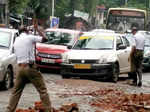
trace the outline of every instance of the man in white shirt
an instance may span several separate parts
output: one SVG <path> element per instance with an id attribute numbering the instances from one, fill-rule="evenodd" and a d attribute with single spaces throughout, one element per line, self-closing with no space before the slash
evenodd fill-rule
<path id="1" fill-rule="evenodd" d="M 131 70 L 133 77 L 133 84 L 138 86 L 141 87 L 142 85 L 142 65 L 143 55 L 144 47 L 145 39 L 144 35 L 140 34 L 142 33 L 136 32 L 139 30 L 135 27 L 133 27 L 132 30 L 132 32 L 134 36 L 133 38 L 135 42 L 132 46 L 131 55 L 130 53 L 131 61 Z M 139 80 L 137 83 L 137 75 Z"/>
<path id="2" fill-rule="evenodd" d="M 42 101 L 45 111 L 43 112 L 52 112 L 51 102 L 50 101 L 49 96 L 47 92 L 46 86 L 44 82 L 44 80 L 40 72 L 38 71 L 37 70 L 34 61 L 35 63 L 34 48 L 35 48 L 34 46 L 36 42 L 41 42 L 46 39 L 44 34 L 38 28 L 37 24 L 35 24 L 34 27 L 39 34 L 41 36 L 37 36 L 30 34 L 26 28 L 22 28 L 18 31 L 20 31 L 20 36 L 15 40 L 14 47 L 14 52 L 17 58 L 18 68 L 18 72 L 16 78 L 15 85 L 13 89 L 12 94 L 9 101 L 9 106 L 8 104 L 6 112 L 15 112 L 15 110 L 19 101 L 20 98 L 23 90 L 24 90 L 25 85 L 30 82 L 31 83 L 32 83 L 38 92 L 39 92 L 41 101 Z"/>

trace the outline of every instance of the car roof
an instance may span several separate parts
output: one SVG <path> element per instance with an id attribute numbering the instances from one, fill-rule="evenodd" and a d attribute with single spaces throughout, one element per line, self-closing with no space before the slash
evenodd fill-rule
<path id="1" fill-rule="evenodd" d="M 45 30 L 46 32 L 49 31 L 56 31 L 69 33 L 80 33 L 81 31 L 70 29 L 58 28 L 49 28 Z"/>
<path id="2" fill-rule="evenodd" d="M 106 29 L 94 29 L 90 31 L 95 32 L 99 32 L 106 33 L 104 32 L 109 33 L 115 33 L 115 31 Z"/>
<path id="3" fill-rule="evenodd" d="M 113 32 L 114 33 L 101 32 L 85 32 L 85 34 L 84 32 L 82 36 L 89 36 L 102 35 L 106 35 L 111 36 L 112 35 L 113 36 L 117 34 Z"/>
<path id="4" fill-rule="evenodd" d="M 13 33 L 17 33 L 19 31 L 15 29 L 5 28 L 0 28 L 0 31 L 10 32 Z"/>

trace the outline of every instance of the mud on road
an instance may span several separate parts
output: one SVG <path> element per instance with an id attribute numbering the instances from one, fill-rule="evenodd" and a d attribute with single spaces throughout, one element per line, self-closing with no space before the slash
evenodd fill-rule
<path id="1" fill-rule="evenodd" d="M 119 82 L 115 84 L 110 82 L 102 81 L 97 81 L 85 79 L 62 79 L 60 75 L 56 74 L 51 74 L 47 73 L 43 75 L 47 86 L 51 101 L 52 101 L 52 106 L 57 109 L 61 107 L 61 105 L 68 103 L 77 103 L 79 107 L 79 112 L 104 112 L 104 110 L 108 112 L 115 112 L 121 110 L 120 112 L 129 112 L 128 107 L 131 107 L 129 108 L 131 112 L 136 110 L 135 109 L 141 110 L 139 109 L 142 109 L 149 108 L 150 102 L 150 90 L 149 86 L 144 85 L 144 86 L 140 88 L 132 86 L 129 84 L 129 80 L 125 79 L 126 78 L 121 78 Z M 25 108 L 32 107 L 35 101 L 40 101 L 39 96 L 34 87 L 30 84 L 28 84 L 25 89 L 19 103 L 18 108 Z M 7 91 L 0 91 L 1 100 L 0 101 L 0 112 L 4 112 L 6 105 L 7 107 L 9 97 L 11 90 Z M 143 110 L 142 112 L 148 112 L 144 110 Z"/>

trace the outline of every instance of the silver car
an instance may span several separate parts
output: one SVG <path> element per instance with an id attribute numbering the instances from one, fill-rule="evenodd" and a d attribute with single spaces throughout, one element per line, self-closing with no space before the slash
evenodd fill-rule
<path id="1" fill-rule="evenodd" d="M 13 44 L 15 40 L 15 39 L 18 35 L 18 31 L 14 29 L 0 28 L 0 83 L 1 81 L 0 86 L 4 89 L 8 89 L 12 87 L 13 85 L 13 81 L 16 71 L 16 66 L 17 62 L 16 61 L 16 57 L 14 53 L 13 52 Z"/>

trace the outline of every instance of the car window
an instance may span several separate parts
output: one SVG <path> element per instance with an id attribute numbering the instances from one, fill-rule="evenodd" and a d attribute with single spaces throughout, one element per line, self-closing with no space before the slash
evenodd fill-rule
<path id="1" fill-rule="evenodd" d="M 125 44 L 125 45 L 129 47 L 130 45 L 129 41 L 124 37 L 122 38 Z"/>
<path id="2" fill-rule="evenodd" d="M 150 39 L 148 38 L 146 39 L 145 40 L 145 46 L 150 47 Z"/>
<path id="3" fill-rule="evenodd" d="M 79 39 L 74 46 L 73 49 L 97 49 L 95 50 L 100 49 L 113 49 L 113 39 L 110 39 L 106 38 L 108 39 L 104 38 L 95 37 L 91 38 L 81 39 L 82 40 Z"/>
<path id="4" fill-rule="evenodd" d="M 51 32 L 46 32 L 46 35 L 48 39 L 48 42 L 45 43 L 51 44 L 64 45 L 72 45 L 74 41 L 73 42 L 74 39 L 77 35 L 74 33 L 59 32 L 53 31 L 49 31 Z"/>
<path id="5" fill-rule="evenodd" d="M 123 43 L 121 37 L 118 36 L 116 41 L 116 45 L 118 48 L 119 45 L 123 45 Z"/>
<path id="6" fill-rule="evenodd" d="M 7 32 L 0 31 L 0 36 L 1 34 L 0 39 L 0 48 L 9 48 L 11 39 L 11 33 Z"/>

